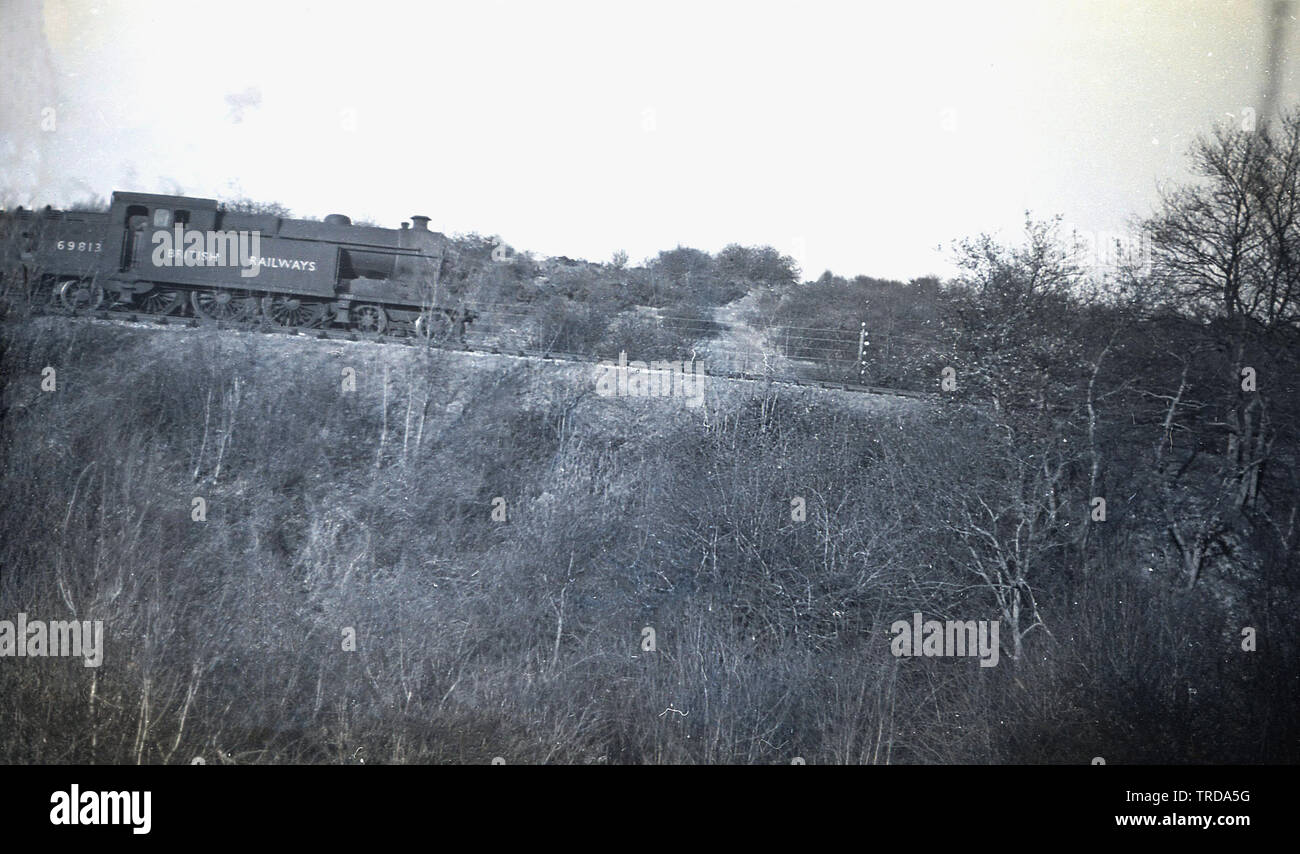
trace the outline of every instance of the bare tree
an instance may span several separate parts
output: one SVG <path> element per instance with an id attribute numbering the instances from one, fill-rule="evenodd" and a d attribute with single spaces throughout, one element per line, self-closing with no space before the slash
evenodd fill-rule
<path id="1" fill-rule="evenodd" d="M 1270 396 L 1255 389 L 1260 366 L 1250 362 L 1266 358 L 1270 342 L 1293 335 L 1300 320 L 1300 111 L 1250 132 L 1225 125 L 1197 142 L 1191 155 L 1198 182 L 1164 194 L 1159 212 L 1146 222 L 1153 245 L 1155 283 L 1172 291 L 1185 307 L 1204 320 L 1224 357 L 1226 414 L 1218 425 L 1225 433 L 1224 479 L 1232 486 L 1235 510 L 1252 507 L 1257 500 L 1260 474 L 1274 440 Z"/>

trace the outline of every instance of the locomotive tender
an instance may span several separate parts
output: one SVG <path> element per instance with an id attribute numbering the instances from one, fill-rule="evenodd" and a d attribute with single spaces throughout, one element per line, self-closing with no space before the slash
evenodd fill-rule
<path id="1" fill-rule="evenodd" d="M 193 314 L 204 319 L 243 322 L 261 319 L 285 327 L 312 327 L 335 324 L 374 334 L 410 330 L 439 342 L 473 319 L 473 313 L 441 305 L 439 282 L 448 242 L 444 235 L 428 230 L 429 217 L 414 216 L 398 230 L 354 225 L 347 216 L 332 213 L 322 222 L 223 210 L 214 199 L 115 191 L 107 213 L 51 210 L 0 212 L 0 256 L 10 289 L 19 281 L 32 293 L 43 293 L 70 313 L 117 306 L 155 315 Z"/>

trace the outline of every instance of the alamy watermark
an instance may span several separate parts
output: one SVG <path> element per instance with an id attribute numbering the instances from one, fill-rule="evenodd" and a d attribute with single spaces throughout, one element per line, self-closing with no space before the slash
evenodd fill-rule
<path id="1" fill-rule="evenodd" d="M 50 823 L 57 826 L 94 825 L 124 825 L 132 827 L 132 834 L 147 835 L 151 829 L 151 791 L 81 791 L 79 785 L 73 783 L 67 791 L 54 791 L 51 796 Z"/>
<path id="2" fill-rule="evenodd" d="M 83 657 L 85 667 L 99 667 L 103 659 L 103 621 L 28 621 L 26 613 L 18 613 L 16 621 L 0 620 L 0 657 Z"/>
<path id="3" fill-rule="evenodd" d="M 1136 273 L 1150 272 L 1152 261 L 1152 248 L 1150 238 L 1145 232 L 1127 233 L 1104 231 L 1093 231 L 1070 227 L 1065 236 L 1079 263 L 1096 271 L 1109 271 L 1130 270 Z"/>
<path id="4" fill-rule="evenodd" d="M 239 266 L 241 277 L 255 277 L 268 262 L 283 260 L 261 258 L 261 237 L 258 231 L 187 230 L 178 222 L 171 231 L 161 230 L 154 233 L 151 240 L 154 245 L 152 256 L 153 264 L 160 267 Z M 310 264 L 314 270 L 315 262 L 293 262 L 300 264 Z M 269 266 L 289 266 L 276 263 Z"/>
<path id="5" fill-rule="evenodd" d="M 596 392 L 603 397 L 615 396 L 624 397 L 682 397 L 688 406 L 697 407 L 703 404 L 706 375 L 701 364 L 694 361 L 628 361 L 626 351 L 622 351 L 617 363 L 603 362 L 597 367 Z"/>
<path id="6" fill-rule="evenodd" d="M 889 630 L 895 636 L 891 642 L 891 651 L 897 657 L 979 656 L 981 667 L 995 667 L 999 659 L 999 620 L 944 621 L 934 620 L 923 621 L 921 612 L 915 612 L 910 623 L 905 620 L 895 621 Z"/>

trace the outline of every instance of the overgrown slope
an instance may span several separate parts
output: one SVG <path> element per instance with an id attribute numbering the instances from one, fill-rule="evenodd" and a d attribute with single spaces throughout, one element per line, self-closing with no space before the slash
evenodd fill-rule
<path id="1" fill-rule="evenodd" d="M 997 618 L 996 600 L 960 560 L 959 542 L 937 522 L 953 516 L 966 490 L 1005 478 L 995 434 L 977 410 L 733 383 L 694 409 L 674 399 L 603 398 L 593 393 L 590 368 L 203 330 L 153 331 L 49 319 L 4 327 L 0 537 L 0 619 L 103 620 L 106 641 L 100 668 L 57 657 L 0 660 L 0 760 L 11 762 L 435 762 L 689 763 L 1090 761 L 1295 760 L 1295 683 L 1266 676 L 1294 671 L 1294 649 L 1271 644 L 1252 657 L 1238 652 L 1235 617 L 1212 597 L 1182 594 L 1126 568 L 1058 576 L 1040 589 L 1045 630 L 1028 635 L 1023 658 L 982 669 L 975 660 L 899 659 L 890 654 L 890 624 L 913 614 Z M 55 368 L 56 390 L 41 390 L 44 368 Z"/>

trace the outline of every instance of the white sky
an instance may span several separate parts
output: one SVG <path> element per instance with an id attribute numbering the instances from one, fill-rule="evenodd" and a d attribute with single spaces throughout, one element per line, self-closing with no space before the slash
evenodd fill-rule
<path id="1" fill-rule="evenodd" d="M 904 278 L 949 270 L 936 245 L 985 230 L 1016 236 L 1026 207 L 1041 215 L 1060 213 L 1077 228 L 1118 233 L 1151 205 L 1158 182 L 1180 176 L 1192 136 L 1260 101 L 1268 8 L 1258 0 L 1130 2 L 652 3 L 436 3 L 125 0 L 0 0 L 0 188 L 23 200 L 57 204 L 120 189 L 279 201 L 303 216 L 339 212 L 393 226 L 413 213 L 428 214 L 436 231 L 499 234 L 515 248 L 601 260 L 624 248 L 635 261 L 681 243 L 714 252 L 729 242 L 768 244 L 801 258 L 808 279 L 824 271 Z M 1292 20 L 1280 90 L 1286 105 L 1300 93 L 1300 23 Z M 42 108 L 56 105 L 57 129 L 41 131 Z"/>

